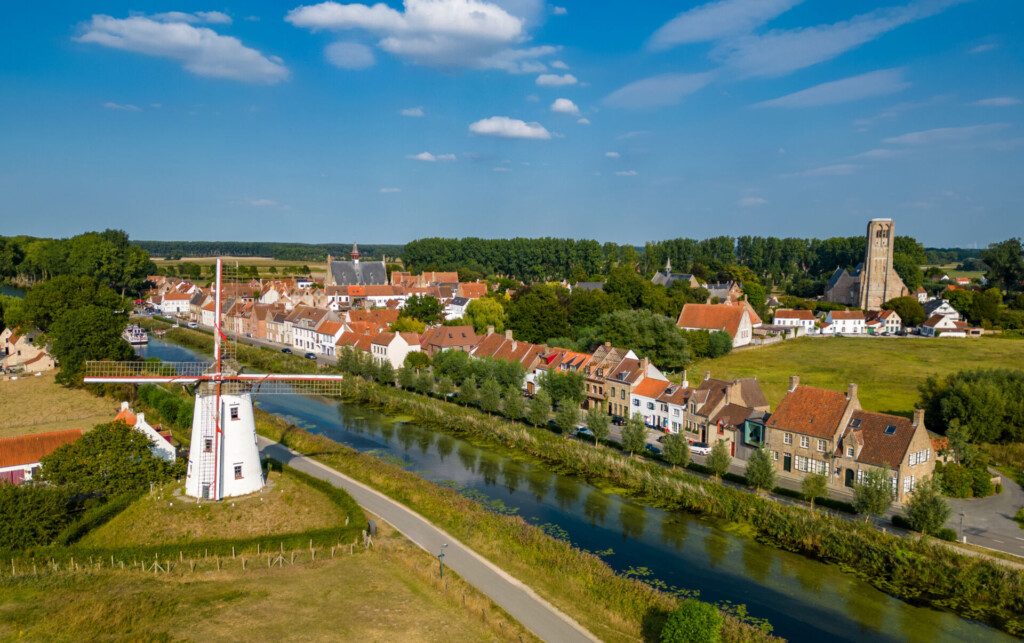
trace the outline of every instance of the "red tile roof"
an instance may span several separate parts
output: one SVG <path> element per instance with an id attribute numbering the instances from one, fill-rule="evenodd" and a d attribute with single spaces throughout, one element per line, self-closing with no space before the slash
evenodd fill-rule
<path id="1" fill-rule="evenodd" d="M 645 377 L 633 390 L 634 395 L 650 398 L 658 398 L 668 387 L 671 383 L 661 380 Z"/>
<path id="2" fill-rule="evenodd" d="M 83 432 L 81 429 L 64 430 L 4 438 L 0 438 L 0 467 L 10 467 L 24 465 L 35 464 L 61 446 L 73 442 L 82 436 Z"/>
<path id="3" fill-rule="evenodd" d="M 910 420 L 903 417 L 865 411 L 854 411 L 850 420 L 860 420 L 860 426 L 852 430 L 863 446 L 856 459 L 867 464 L 898 469 L 905 456 L 914 435 L 915 428 Z M 890 426 L 895 428 L 889 434 L 885 430 Z"/>
<path id="4" fill-rule="evenodd" d="M 438 326 L 427 328 L 421 336 L 422 345 L 441 349 L 454 347 L 469 348 L 477 344 L 478 338 L 472 326 L 464 325 L 462 326 Z"/>
<path id="5" fill-rule="evenodd" d="M 460 283 L 458 289 L 458 295 L 470 299 L 476 299 L 482 297 L 488 293 L 488 287 L 486 283 L 474 282 L 468 283 Z"/>
<path id="6" fill-rule="evenodd" d="M 849 311 L 831 311 L 829 314 L 833 320 L 865 320 L 864 312 L 857 310 L 851 310 Z"/>
<path id="7" fill-rule="evenodd" d="M 769 419 L 766 426 L 771 429 L 786 431 L 822 438 L 831 438 L 839 426 L 848 403 L 845 395 L 835 391 L 807 386 L 798 386 L 795 390 L 787 393 L 776 410 Z"/>
<path id="8" fill-rule="evenodd" d="M 813 312 L 814 311 L 797 309 L 778 309 L 775 313 L 775 319 L 797 319 L 811 321 L 815 320 L 816 318 Z"/>
<path id="9" fill-rule="evenodd" d="M 744 316 L 750 316 L 745 306 L 726 304 L 684 304 L 677 323 L 677 327 L 691 329 L 705 329 L 711 331 L 725 331 L 734 339 Z"/>

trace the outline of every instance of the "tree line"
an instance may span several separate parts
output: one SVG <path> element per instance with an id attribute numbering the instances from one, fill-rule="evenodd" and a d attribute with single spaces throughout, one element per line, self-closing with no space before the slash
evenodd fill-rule
<path id="1" fill-rule="evenodd" d="M 304 261 L 325 261 L 328 255 L 347 260 L 352 247 L 351 243 L 310 244 L 254 241 L 171 241 L 141 240 L 133 243 L 154 256 L 170 259 L 180 259 L 184 257 L 232 256 L 245 257 L 266 257 L 283 260 Z M 361 253 L 369 257 L 394 257 L 401 254 L 403 246 L 395 244 L 360 244 L 359 248 Z"/>

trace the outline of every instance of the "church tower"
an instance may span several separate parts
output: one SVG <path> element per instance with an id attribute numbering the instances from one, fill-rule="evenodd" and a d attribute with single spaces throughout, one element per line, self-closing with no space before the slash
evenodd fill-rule
<path id="1" fill-rule="evenodd" d="M 908 291 L 893 266 L 894 244 L 895 240 L 894 223 L 893 219 L 873 219 L 868 222 L 865 259 L 860 275 L 859 294 L 859 306 L 866 310 L 879 310 L 887 300 L 906 295 Z"/>

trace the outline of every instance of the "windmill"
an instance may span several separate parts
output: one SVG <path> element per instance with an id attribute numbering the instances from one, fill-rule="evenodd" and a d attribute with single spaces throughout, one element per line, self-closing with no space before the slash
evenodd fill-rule
<path id="1" fill-rule="evenodd" d="M 243 373 L 237 361 L 229 354 L 227 338 L 222 329 L 222 260 L 217 258 L 214 300 L 214 353 L 212 362 L 163 362 L 156 364 L 138 361 L 124 362 L 102 361 L 87 362 L 84 383 L 177 384 L 195 386 L 195 403 L 185 492 L 192 497 L 214 500 L 251 493 L 262 489 L 264 482 L 257 443 L 252 398 L 253 394 L 301 394 L 328 395 L 340 393 L 341 375 L 275 374 Z"/>

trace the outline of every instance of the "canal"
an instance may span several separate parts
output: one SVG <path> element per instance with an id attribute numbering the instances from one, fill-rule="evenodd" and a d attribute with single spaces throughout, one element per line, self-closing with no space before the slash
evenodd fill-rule
<path id="1" fill-rule="evenodd" d="M 0 295 L 22 298 L 25 296 L 25 290 L 5 283 L 0 283 Z"/>
<path id="2" fill-rule="evenodd" d="M 778 635 L 796 641 L 995 641 L 1012 639 L 989 627 L 941 611 L 908 605 L 836 567 L 767 546 L 716 524 L 688 514 L 663 511 L 602 490 L 574 477 L 555 474 L 539 463 L 480 448 L 437 431 L 421 427 L 404 418 L 389 417 L 363 407 L 300 396 L 256 396 L 259 407 L 313 433 L 321 434 L 355 449 L 383 456 L 434 482 L 455 485 L 493 506 L 515 511 L 525 519 L 569 539 L 577 547 L 599 553 L 617 572 L 639 571 L 675 587 L 698 590 L 703 600 L 745 604 L 750 614 L 770 621 Z M 195 352 L 151 337 L 149 346 L 138 348 L 141 355 L 169 361 L 209 360 Z"/>

